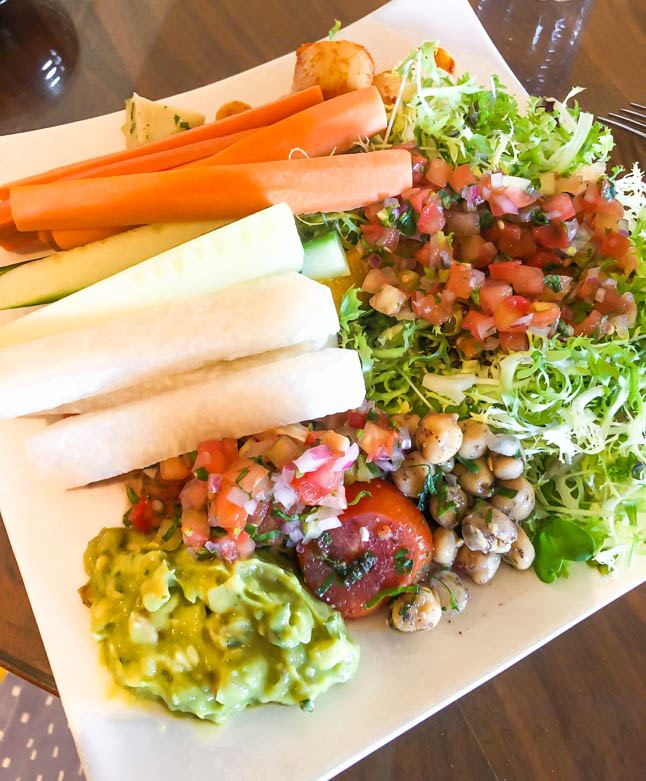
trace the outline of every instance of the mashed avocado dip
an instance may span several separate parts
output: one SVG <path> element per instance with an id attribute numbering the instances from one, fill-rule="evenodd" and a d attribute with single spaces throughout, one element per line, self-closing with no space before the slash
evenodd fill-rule
<path id="1" fill-rule="evenodd" d="M 357 671 L 359 648 L 348 636 L 341 615 L 307 593 L 295 576 L 276 565 L 254 558 L 229 564 L 218 560 L 196 561 L 183 545 L 175 551 L 163 551 L 157 542 L 128 528 L 107 528 L 89 543 L 83 562 L 90 580 L 81 593 L 91 609 L 92 634 L 103 647 L 105 661 L 118 683 L 136 693 L 161 698 L 170 709 L 182 711 L 219 723 L 251 704 L 265 703 L 300 704 L 305 710 L 333 684 L 347 681 Z"/>

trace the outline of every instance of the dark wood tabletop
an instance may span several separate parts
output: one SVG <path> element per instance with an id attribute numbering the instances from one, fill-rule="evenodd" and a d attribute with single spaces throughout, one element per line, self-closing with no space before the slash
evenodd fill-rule
<path id="1" fill-rule="evenodd" d="M 644 777 L 646 761 L 646 587 L 641 586 L 515 666 L 354 766 L 341 776 L 345 781 L 364 779 L 534 779 L 628 781 Z M 45 22 L 29 17 L 25 27 L 35 47 L 57 35 L 60 82 L 44 88 L 42 74 L 29 57 L 20 60 L 19 47 L 2 35 L 3 20 L 20 4 L 25 15 L 32 0 L 8 0 L 0 6 L 0 135 L 86 118 L 123 108 L 123 100 L 134 90 L 154 99 L 212 82 L 268 60 L 325 35 L 335 17 L 348 24 L 383 4 L 377 0 L 244 0 L 59 0 L 69 17 L 62 16 L 47 1 Z M 588 87 L 579 102 L 597 114 L 614 111 L 632 101 L 646 103 L 646 4 L 641 0 L 470 0 L 492 39 L 526 88 L 534 94 L 563 97 L 572 83 Z M 0 522 L 0 664 L 54 692 L 55 684 L 4 528 Z M 645 158 L 646 142 L 619 129 L 614 161 L 626 165 Z"/>

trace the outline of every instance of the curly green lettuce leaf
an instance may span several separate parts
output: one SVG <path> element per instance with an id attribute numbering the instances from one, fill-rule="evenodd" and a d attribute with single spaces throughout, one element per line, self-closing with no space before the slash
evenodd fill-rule
<path id="1" fill-rule="evenodd" d="M 582 111 L 576 101 L 571 107 L 568 102 L 581 90 L 575 87 L 563 101 L 551 100 L 549 106 L 540 98 L 528 97 L 526 110 L 522 111 L 517 101 L 494 75 L 488 88 L 481 86 L 467 73 L 454 78 L 435 65 L 434 54 L 438 46 L 434 42 L 426 42 L 415 49 L 396 70 L 406 79 L 406 84 L 392 110 L 387 137 L 376 137 L 373 146 L 378 147 L 402 143 L 414 143 L 430 157 L 440 156 L 454 165 L 468 163 L 478 172 L 501 169 L 504 173 L 537 181 L 542 173 L 557 172 L 566 175 L 582 167 L 605 162 L 614 144 L 611 133 L 606 126 L 594 121 L 592 115 Z"/>

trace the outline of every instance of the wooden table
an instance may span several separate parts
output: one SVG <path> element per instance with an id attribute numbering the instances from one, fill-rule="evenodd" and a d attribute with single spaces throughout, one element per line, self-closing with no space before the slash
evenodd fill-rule
<path id="1" fill-rule="evenodd" d="M 646 764 L 646 586 L 631 593 L 342 774 L 345 781 L 364 779 L 571 779 L 627 781 L 643 777 Z M 34 89 L 24 68 L 2 73 L 2 48 L 0 60 L 0 134 L 52 125 L 120 109 L 133 88 L 147 97 L 158 98 L 217 80 L 296 48 L 300 43 L 324 36 L 336 16 L 347 24 L 382 4 L 377 0 L 283 0 L 279 4 L 260 0 L 62 0 L 77 30 L 81 50 L 67 90 L 58 100 L 33 99 Z M 580 99 L 585 108 L 603 113 L 635 101 L 645 103 L 646 19 L 642 0 L 573 0 L 564 4 L 534 0 L 471 0 L 490 36 L 527 88 L 537 94 L 563 96 L 571 83 L 589 87 Z M 53 691 L 55 684 L 4 529 L 0 526 L 0 664 Z M 644 141 L 618 130 L 616 160 L 626 165 L 644 156 Z M 14 89 L 14 101 L 7 101 L 8 89 Z M 32 99 L 23 99 L 28 87 Z"/>

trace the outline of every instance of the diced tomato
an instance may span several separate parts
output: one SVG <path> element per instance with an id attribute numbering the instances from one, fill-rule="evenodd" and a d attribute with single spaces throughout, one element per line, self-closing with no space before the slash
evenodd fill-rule
<path id="1" fill-rule="evenodd" d="M 536 252 L 536 246 L 530 229 L 506 223 L 501 231 L 498 247 L 499 251 L 514 258 L 521 258 L 528 257 Z"/>
<path id="2" fill-rule="evenodd" d="M 449 183 L 456 192 L 461 192 L 464 187 L 474 184 L 476 181 L 475 177 L 471 168 L 468 164 L 463 164 L 454 169 L 449 176 Z"/>
<path id="3" fill-rule="evenodd" d="M 615 199 L 607 200 L 601 193 L 597 182 L 590 182 L 586 191 L 582 197 L 581 204 L 584 212 L 591 214 L 595 213 L 611 215 L 620 220 L 623 216 L 624 210 L 622 205 Z"/>
<path id="4" fill-rule="evenodd" d="M 328 532 L 329 544 L 317 539 L 307 544 L 299 555 L 299 563 L 308 586 L 313 593 L 348 617 L 357 618 L 373 612 L 377 607 L 369 608 L 365 605 L 382 590 L 404 586 L 414 582 L 430 561 L 433 553 L 433 542 L 430 528 L 414 502 L 407 498 L 390 483 L 380 480 L 357 482 L 347 487 L 348 509 L 340 516 L 341 526 Z M 365 562 L 368 551 L 371 555 L 371 564 L 358 579 L 344 584 L 325 561 L 338 560 L 349 564 L 360 559 Z M 350 504 L 362 494 L 366 494 L 354 505 Z M 363 539 L 367 531 L 368 539 Z"/>
<path id="5" fill-rule="evenodd" d="M 574 283 L 573 277 L 567 275 L 549 274 L 545 276 L 546 283 L 541 294 L 541 299 L 550 302 L 561 302 L 569 293 Z"/>
<path id="6" fill-rule="evenodd" d="M 592 301 L 602 280 L 598 267 L 593 269 L 588 269 L 584 272 L 579 281 L 576 293 L 576 297 L 582 300 L 587 300 Z"/>
<path id="7" fill-rule="evenodd" d="M 533 232 L 534 238 L 537 243 L 549 249 L 561 249 L 566 248 L 569 244 L 567 235 L 567 231 L 563 223 L 556 222 L 552 222 L 545 225 L 533 226 Z"/>
<path id="8" fill-rule="evenodd" d="M 500 219 L 495 221 L 492 225 L 484 230 L 482 234 L 487 241 L 495 244 L 499 241 L 501 237 L 506 224 L 503 220 Z"/>
<path id="9" fill-rule="evenodd" d="M 333 471 L 333 467 L 335 463 L 335 459 L 331 459 L 314 471 L 306 473 L 300 477 L 295 478 L 292 482 L 292 486 L 298 491 L 302 501 L 309 505 L 315 505 L 319 503 L 321 499 L 331 493 L 340 489 L 343 482 L 343 471 Z"/>
<path id="10" fill-rule="evenodd" d="M 636 308 L 633 293 L 627 292 L 620 296 L 614 288 L 602 287 L 598 291 L 595 297 L 595 307 L 602 314 L 631 314 L 632 316 L 628 324 L 631 326 L 635 324 Z"/>
<path id="11" fill-rule="evenodd" d="M 610 214 L 597 213 L 592 216 L 590 220 L 595 233 L 595 240 L 599 242 L 603 241 L 607 234 L 619 231 L 619 218 Z"/>
<path id="12" fill-rule="evenodd" d="M 458 338 L 456 342 L 458 348 L 465 358 L 468 360 L 476 358 L 482 353 L 483 349 L 482 342 L 478 341 L 471 335 L 464 334 Z"/>
<path id="13" fill-rule="evenodd" d="M 150 534 L 154 528 L 159 525 L 159 519 L 153 510 L 151 502 L 149 498 L 145 496 L 141 496 L 137 502 L 130 511 L 129 518 L 132 527 L 144 534 Z"/>
<path id="14" fill-rule="evenodd" d="M 493 263 L 489 267 L 489 272 L 491 279 L 503 281 L 512 284 L 515 277 L 515 272 L 521 265 L 520 261 L 505 261 Z M 513 228 L 517 226 L 509 226 Z"/>
<path id="15" fill-rule="evenodd" d="M 496 256 L 497 252 L 496 246 L 491 242 L 486 240 L 480 235 L 476 235 L 462 238 L 459 243 L 461 258 L 463 261 L 471 263 L 476 268 L 483 268 L 490 264 Z"/>
<path id="16" fill-rule="evenodd" d="M 453 74 L 455 69 L 455 62 L 452 56 L 442 48 L 438 47 L 435 52 L 434 59 L 437 67 L 446 70 L 449 74 Z"/>
<path id="17" fill-rule="evenodd" d="M 533 314 L 531 327 L 534 329 L 546 329 L 556 324 L 560 318 L 561 314 L 559 304 L 540 301 L 534 301 L 531 306 L 531 310 Z"/>
<path id="18" fill-rule="evenodd" d="M 512 287 L 501 280 L 493 279 L 487 279 L 479 290 L 480 304 L 484 312 L 489 315 L 493 315 L 496 309 L 503 299 L 511 297 L 513 293 Z"/>
<path id="19" fill-rule="evenodd" d="M 536 296 L 542 293 L 544 286 L 544 276 L 541 269 L 523 265 L 520 265 L 515 271 L 512 283 L 515 293 L 522 296 Z"/>
<path id="20" fill-rule="evenodd" d="M 505 353 L 519 352 L 527 350 L 529 346 L 528 338 L 526 332 L 521 332 L 513 333 L 505 332 L 500 334 L 500 347 Z"/>
<path id="21" fill-rule="evenodd" d="M 557 255 L 546 250 L 540 250 L 534 254 L 527 260 L 527 264 L 532 267 L 541 268 L 548 266 L 562 265 L 562 259 Z"/>
<path id="22" fill-rule="evenodd" d="M 582 322 L 574 325 L 574 335 L 592 336 L 598 328 L 599 336 L 603 336 L 608 332 L 610 325 L 604 317 L 598 310 L 594 309 Z"/>
<path id="23" fill-rule="evenodd" d="M 513 333 L 526 330 L 532 320 L 532 316 L 530 312 L 530 300 L 518 295 L 503 299 L 494 312 L 494 319 L 496 327 L 500 332 L 508 332 Z"/>
<path id="24" fill-rule="evenodd" d="M 523 265 L 519 262 L 499 262 L 490 265 L 489 270 L 492 279 L 504 281 L 512 285 L 516 294 L 524 296 L 533 296 L 538 295 L 543 291 L 544 283 L 544 276 L 542 271 L 538 268 Z"/>
<path id="25" fill-rule="evenodd" d="M 502 192 L 514 205 L 518 209 L 523 208 L 530 205 L 538 200 L 539 194 L 537 193 L 531 193 L 518 187 L 508 186 Z"/>
<path id="26" fill-rule="evenodd" d="M 481 343 L 488 337 L 494 334 L 496 329 L 494 318 L 472 309 L 468 313 L 463 319 L 461 324 L 464 329 L 470 331 L 473 337 Z"/>
<path id="27" fill-rule="evenodd" d="M 484 274 L 480 271 L 474 270 L 470 264 L 463 264 L 454 262 L 451 267 L 447 284 L 446 289 L 452 291 L 457 298 L 467 300 L 473 291 L 478 289 L 482 284 L 484 280 Z"/>
<path id="28" fill-rule="evenodd" d="M 181 522 L 183 540 L 185 545 L 196 550 L 202 548 L 206 542 L 210 539 L 210 529 L 206 512 L 192 509 L 183 510 Z"/>
<path id="29" fill-rule="evenodd" d="M 232 438 L 226 438 L 222 440 L 208 440 L 198 444 L 196 462 L 195 460 L 194 469 L 205 468 L 208 473 L 215 474 L 223 474 L 238 454 L 238 450 L 237 441 Z"/>
<path id="30" fill-rule="evenodd" d="M 447 184 L 451 169 L 449 164 L 438 156 L 430 161 L 426 174 L 426 179 L 437 187 L 442 188 Z"/>
<path id="31" fill-rule="evenodd" d="M 371 247 L 383 247 L 392 251 L 397 248 L 399 241 L 399 232 L 397 229 L 388 227 L 373 223 L 368 223 L 361 226 L 362 233 L 365 240 Z"/>
<path id="32" fill-rule="evenodd" d="M 436 293 L 430 293 L 424 296 L 418 291 L 412 301 L 413 310 L 417 316 L 430 322 L 434 325 L 438 326 L 447 322 L 453 314 L 453 306 L 455 299 L 455 294 L 451 291 L 445 289 L 442 294 Z"/>
<path id="33" fill-rule="evenodd" d="M 546 200 L 543 206 L 543 210 L 547 218 L 551 220 L 565 221 L 575 217 L 575 211 L 572 197 L 566 193 L 563 192 Z"/>
<path id="34" fill-rule="evenodd" d="M 366 422 L 366 413 L 359 412 L 355 410 L 352 410 L 347 413 L 347 422 L 350 427 L 359 429 L 364 427 Z"/>
<path id="35" fill-rule="evenodd" d="M 428 199 L 432 192 L 430 188 L 423 188 L 415 187 L 402 193 L 402 198 L 410 203 L 414 210 L 417 214 L 421 213 L 425 202 Z"/>
<path id="36" fill-rule="evenodd" d="M 433 197 L 427 201 L 423 207 L 417 222 L 419 233 L 433 234 L 443 229 L 445 224 L 445 218 L 441 204 L 438 198 Z"/>
<path id="37" fill-rule="evenodd" d="M 478 256 L 477 266 L 479 267 L 483 267 L 491 263 L 497 257 L 497 249 L 494 243 L 490 241 L 486 241 L 482 247 Z"/>
<path id="38" fill-rule="evenodd" d="M 627 253 L 631 246 L 630 240 L 618 233 L 614 232 L 610 232 L 604 238 L 600 248 L 600 252 L 602 256 L 618 259 L 622 259 Z"/>
<path id="39" fill-rule="evenodd" d="M 211 514 L 215 524 L 226 529 L 244 529 L 248 513 L 243 508 L 230 501 L 227 497 L 229 490 L 236 484 L 229 480 L 225 480 L 220 491 L 211 502 Z"/>

